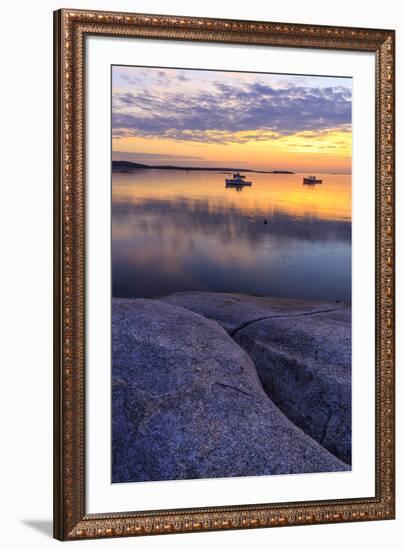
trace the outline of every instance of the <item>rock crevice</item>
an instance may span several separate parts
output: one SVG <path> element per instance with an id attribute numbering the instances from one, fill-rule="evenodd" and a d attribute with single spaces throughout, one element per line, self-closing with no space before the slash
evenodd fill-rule
<path id="1" fill-rule="evenodd" d="M 317 311 L 313 311 L 297 313 L 278 315 L 272 315 L 261 317 L 247 321 L 229 332 L 230 336 L 233 337 L 237 334 L 236 333 L 253 324 L 257 322 L 263 321 L 265 320 L 278 318 L 297 317 L 327 313 L 338 311 L 343 308 L 337 308 L 335 309 L 326 309 Z"/>

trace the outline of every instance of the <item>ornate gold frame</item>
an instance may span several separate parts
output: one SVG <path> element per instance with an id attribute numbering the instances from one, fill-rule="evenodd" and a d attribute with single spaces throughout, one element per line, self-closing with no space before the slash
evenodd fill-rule
<path id="1" fill-rule="evenodd" d="M 55 11 L 54 69 L 54 113 L 55 117 L 54 180 L 54 419 L 54 536 L 61 540 L 294 525 L 394 518 L 394 458 L 394 207 L 394 62 L 395 32 L 390 30 L 382 30 L 152 15 L 70 10 Z M 376 58 L 376 297 L 376 493 L 373 497 L 340 500 L 230 506 L 226 507 L 97 514 L 87 514 L 85 504 L 85 214 L 85 108 L 84 99 L 85 77 L 85 39 L 86 35 L 95 35 L 229 43 L 302 48 L 319 48 L 374 53 Z"/>

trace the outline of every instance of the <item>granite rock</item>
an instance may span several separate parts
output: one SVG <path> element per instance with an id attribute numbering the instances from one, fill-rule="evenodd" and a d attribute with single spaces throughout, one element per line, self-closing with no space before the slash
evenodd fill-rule
<path id="1" fill-rule="evenodd" d="M 216 321 L 221 324 L 241 347 L 248 352 L 254 363 L 266 393 L 288 418 L 327 449 L 346 463 L 351 464 L 351 307 L 344 303 L 280 299 L 234 294 L 203 292 L 183 292 L 158 299 L 168 303 L 183 307 Z"/>
<path id="2" fill-rule="evenodd" d="M 265 393 L 251 358 L 226 332 L 219 324 L 183 308 L 153 300 L 138 299 L 134 300 L 114 299 L 112 331 L 113 392 L 112 397 L 113 419 L 112 437 L 113 443 L 113 482 L 145 481 L 335 471 L 346 471 L 348 467 L 289 420 Z"/>
<path id="3" fill-rule="evenodd" d="M 322 310 L 335 310 L 342 307 L 342 304 L 334 302 L 311 301 L 277 298 L 256 296 L 234 293 L 192 291 L 190 292 L 179 292 L 158 298 L 158 300 L 182 307 L 216 321 L 222 325 L 231 335 L 245 325 L 272 316 L 308 314 Z"/>

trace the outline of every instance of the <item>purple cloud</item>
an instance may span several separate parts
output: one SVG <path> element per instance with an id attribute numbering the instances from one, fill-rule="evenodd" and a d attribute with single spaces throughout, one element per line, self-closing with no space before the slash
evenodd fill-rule
<path id="1" fill-rule="evenodd" d="M 308 137 L 320 135 L 331 129 L 338 128 L 349 131 L 351 123 L 351 90 L 342 86 L 317 88 L 291 85 L 280 89 L 260 82 L 247 83 L 235 85 L 217 81 L 209 91 L 198 90 L 193 93 L 188 90 L 173 91 L 169 89 L 141 89 L 131 92 L 114 94 L 113 123 L 113 133 L 115 137 L 125 136 L 156 137 L 180 140 L 201 141 L 211 143 L 243 142 L 251 140 L 265 140 L 307 131 Z M 244 132 L 243 136 L 234 134 Z"/>

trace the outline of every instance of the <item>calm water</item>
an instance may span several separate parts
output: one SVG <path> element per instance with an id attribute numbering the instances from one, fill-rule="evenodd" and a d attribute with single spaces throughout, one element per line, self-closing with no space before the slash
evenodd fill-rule
<path id="1" fill-rule="evenodd" d="M 253 187 L 240 190 L 225 188 L 224 179 L 231 176 L 222 173 L 151 170 L 141 170 L 129 173 L 113 172 L 112 247 L 113 297 L 153 297 L 178 291 L 197 290 L 238 292 L 270 296 L 333 300 L 351 300 L 351 176 L 316 174 L 324 179 L 322 185 L 302 186 L 302 174 L 284 175 L 246 173 L 246 180 L 253 180 Z"/>

